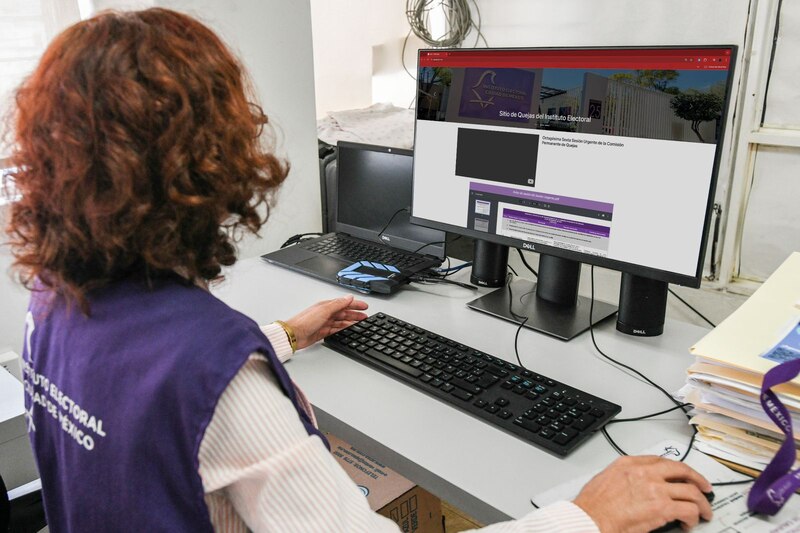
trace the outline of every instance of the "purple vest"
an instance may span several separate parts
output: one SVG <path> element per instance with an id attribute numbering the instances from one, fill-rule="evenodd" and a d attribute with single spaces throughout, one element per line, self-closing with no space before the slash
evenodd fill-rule
<path id="1" fill-rule="evenodd" d="M 74 305 L 69 311 L 60 297 L 50 304 L 50 293 L 35 293 L 30 305 L 23 352 L 28 429 L 41 476 L 46 514 L 51 531 L 97 532 L 108 531 L 212 531 L 198 467 L 199 446 L 222 392 L 250 355 L 256 351 L 265 355 L 285 394 L 290 398 L 309 434 L 316 434 L 326 443 L 299 404 L 294 387 L 265 336 L 253 321 L 232 309 L 202 289 L 163 279 L 148 285 L 139 281 L 119 282 L 90 294 L 91 316 L 86 318 Z"/>

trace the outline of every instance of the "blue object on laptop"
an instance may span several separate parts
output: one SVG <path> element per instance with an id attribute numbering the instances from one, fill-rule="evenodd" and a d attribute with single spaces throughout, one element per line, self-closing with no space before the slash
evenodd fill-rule
<path id="1" fill-rule="evenodd" d="M 408 276 L 395 266 L 369 261 L 358 261 L 338 272 L 337 277 L 338 284 L 366 293 L 374 292 L 385 294 L 391 293 L 396 286 L 407 281 Z"/>

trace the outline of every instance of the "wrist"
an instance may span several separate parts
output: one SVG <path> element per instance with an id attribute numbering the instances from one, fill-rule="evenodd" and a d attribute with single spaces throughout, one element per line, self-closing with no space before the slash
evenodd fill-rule
<path id="1" fill-rule="evenodd" d="M 294 328 L 285 322 L 283 321 L 277 320 L 273 322 L 281 327 L 286 334 L 288 340 L 291 347 L 292 353 L 296 352 L 298 348 L 298 342 L 296 334 Z"/>

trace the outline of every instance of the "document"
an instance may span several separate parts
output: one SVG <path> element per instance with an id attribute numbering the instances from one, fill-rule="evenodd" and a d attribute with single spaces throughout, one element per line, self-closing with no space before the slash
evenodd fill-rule
<path id="1" fill-rule="evenodd" d="M 779 533 L 800 532 L 800 495 L 794 495 L 777 515 L 770 517 L 750 514 L 746 505 L 747 495 L 753 483 L 740 485 L 714 486 L 715 499 L 711 506 L 714 513 L 713 521 L 700 523 L 691 531 L 701 533 Z M 703 453 L 693 448 L 685 462 L 706 477 L 712 483 L 745 480 L 750 478 L 729 469 Z M 536 495 L 531 498 L 532 503 L 540 507 L 562 500 L 573 500 L 594 473 L 565 483 Z M 676 441 L 665 441 L 644 451 L 639 455 L 656 455 L 677 460 L 685 453 L 687 443 L 680 443 Z M 682 529 L 675 528 L 676 533 Z"/>
<path id="2" fill-rule="evenodd" d="M 797 325 L 800 320 L 800 309 L 796 304 L 800 295 L 800 253 L 795 252 L 778 268 L 750 298 L 725 320 L 689 350 L 698 357 L 700 362 L 709 362 L 720 365 L 741 369 L 762 376 L 787 354 L 774 354 L 773 358 L 765 357 L 765 351 L 786 336 L 787 323 Z M 791 382 L 796 385 L 800 385 L 800 377 Z M 788 341 L 791 349 L 791 337 Z"/>

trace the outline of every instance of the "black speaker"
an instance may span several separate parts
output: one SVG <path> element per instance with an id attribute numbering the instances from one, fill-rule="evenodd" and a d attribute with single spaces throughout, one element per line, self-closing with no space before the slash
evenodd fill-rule
<path id="1" fill-rule="evenodd" d="M 664 327 L 668 284 L 662 281 L 658 281 L 629 274 L 624 272 L 621 277 L 619 308 L 616 327 L 619 331 L 630 335 L 641 336 L 657 336 L 662 334 Z"/>
<path id="2" fill-rule="evenodd" d="M 483 240 L 475 240 L 473 251 L 473 262 L 470 279 L 471 283 L 479 286 L 490 287 L 500 287 L 505 285 L 507 274 L 508 256 L 509 250 L 508 246 L 493 243 Z"/>

